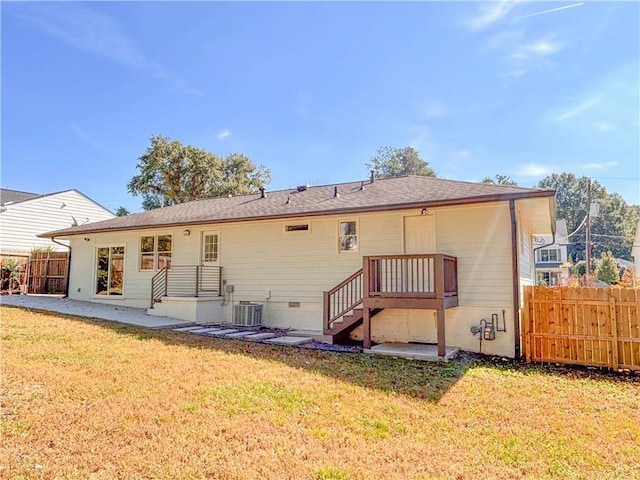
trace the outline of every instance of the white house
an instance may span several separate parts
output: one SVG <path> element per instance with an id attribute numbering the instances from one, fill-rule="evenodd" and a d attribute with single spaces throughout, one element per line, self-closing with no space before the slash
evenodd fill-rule
<path id="1" fill-rule="evenodd" d="M 115 218 L 114 214 L 75 189 L 49 194 L 38 194 L 5 189 L 0 189 L 0 256 L 27 256 L 35 248 L 49 247 L 54 250 L 67 250 L 62 246 L 45 238 L 41 238 L 37 236 L 43 232 Z"/>
<path id="2" fill-rule="evenodd" d="M 443 353 L 445 344 L 477 352 L 480 346 L 477 326 L 493 322 L 484 332 L 483 353 L 519 357 L 521 286 L 535 284 L 532 238 L 536 235 L 551 235 L 555 227 L 555 191 L 455 181 L 429 177 L 408 176 L 311 187 L 201 200 L 47 233 L 46 238 L 69 241 L 72 249 L 69 294 L 72 299 L 148 308 L 151 314 L 173 316 L 202 323 L 261 324 L 272 327 L 288 327 L 331 335 L 336 342 L 347 336 L 362 340 L 365 348 L 372 342 L 409 342 L 436 343 Z"/>
<path id="3" fill-rule="evenodd" d="M 631 253 L 634 261 L 635 272 L 637 277 L 640 277 L 640 221 L 639 219 L 633 241 Z"/>
<path id="4" fill-rule="evenodd" d="M 567 280 L 569 273 L 567 246 L 570 242 L 566 222 L 563 218 L 556 221 L 556 232 L 555 236 L 549 235 L 541 235 L 534 237 L 535 268 L 537 283 L 551 286 L 560 285 Z"/>

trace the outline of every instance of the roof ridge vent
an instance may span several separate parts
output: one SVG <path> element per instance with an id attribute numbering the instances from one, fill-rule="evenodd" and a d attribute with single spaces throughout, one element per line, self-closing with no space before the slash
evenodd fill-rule
<path id="1" fill-rule="evenodd" d="M 299 192 L 303 192 L 307 190 L 310 186 L 307 184 L 303 185 L 301 185 L 296 187 L 296 190 Z"/>

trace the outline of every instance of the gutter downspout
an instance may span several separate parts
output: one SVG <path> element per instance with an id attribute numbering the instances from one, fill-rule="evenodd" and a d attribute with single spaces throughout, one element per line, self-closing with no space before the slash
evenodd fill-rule
<path id="1" fill-rule="evenodd" d="M 512 263 L 512 292 L 513 300 L 514 322 L 514 354 L 516 359 L 519 359 L 521 355 L 520 334 L 520 300 L 519 277 L 518 249 L 517 242 L 517 220 L 515 208 L 515 200 L 509 200 L 509 204 L 511 227 L 511 241 Z"/>
<path id="2" fill-rule="evenodd" d="M 515 200 L 511 199 L 509 204 L 511 223 L 512 264 L 513 305 L 514 311 L 514 336 L 515 358 L 519 359 L 521 355 L 520 332 L 520 299 L 518 254 L 517 243 L 517 220 L 515 208 Z M 556 236 L 555 213 L 555 196 L 554 201 L 550 207 L 552 222 L 552 239 L 551 243 L 540 246 L 533 249 L 533 261 L 535 264 L 535 253 L 537 250 L 554 244 Z"/>
<path id="3" fill-rule="evenodd" d="M 68 262 L 67 271 L 67 275 L 65 289 L 65 294 L 63 298 L 68 298 L 69 294 L 70 273 L 71 267 L 71 260 L 72 250 L 70 245 L 66 245 L 56 240 L 55 241 L 55 237 L 51 237 L 51 241 L 61 246 L 69 249 Z"/>

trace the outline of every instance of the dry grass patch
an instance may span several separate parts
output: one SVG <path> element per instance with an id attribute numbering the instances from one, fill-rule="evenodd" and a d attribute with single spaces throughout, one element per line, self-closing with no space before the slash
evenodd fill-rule
<path id="1" fill-rule="evenodd" d="M 10 479 L 216 478 L 225 479 L 289 478 L 330 479 L 582 478 L 587 479 L 640 478 L 640 383 L 637 378 L 519 366 L 494 366 L 488 363 L 454 362 L 443 365 L 261 345 L 189 335 L 2 307 L 2 457 L 0 477 Z"/>

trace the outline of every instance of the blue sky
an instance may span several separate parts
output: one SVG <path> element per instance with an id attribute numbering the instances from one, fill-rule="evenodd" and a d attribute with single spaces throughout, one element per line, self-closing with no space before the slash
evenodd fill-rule
<path id="1" fill-rule="evenodd" d="M 141 198 L 128 195 L 126 186 L 153 134 L 162 134 L 222 155 L 238 151 L 271 169 L 271 189 L 366 179 L 366 164 L 381 146 L 414 146 L 441 178 L 477 181 L 496 174 L 510 175 L 523 186 L 532 186 L 549 173 L 569 172 L 592 177 L 633 204 L 640 204 L 640 5 L 636 2 L 586 2 L 304 2 L 294 3 L 148 2 L 24 3 L 2 2 L 2 187 L 41 193 L 76 188 L 111 210 L 123 205 L 132 211 L 141 211 Z"/>

